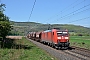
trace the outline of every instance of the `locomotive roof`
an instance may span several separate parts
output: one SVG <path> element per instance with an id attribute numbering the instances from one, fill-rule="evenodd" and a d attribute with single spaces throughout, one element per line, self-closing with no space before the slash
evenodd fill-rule
<path id="1" fill-rule="evenodd" d="M 59 31 L 64 32 L 66 32 L 64 31 L 68 32 L 65 30 L 57 30 L 57 32 L 61 32 Z"/>
<path id="2" fill-rule="evenodd" d="M 57 32 L 64 31 L 69 31 L 67 30 L 61 30 L 54 29 L 50 30 L 47 30 L 42 32 L 46 32 L 57 31 Z"/>
<path id="3" fill-rule="evenodd" d="M 46 32 L 51 32 L 51 30 L 45 30 L 47 31 L 43 31 Z"/>

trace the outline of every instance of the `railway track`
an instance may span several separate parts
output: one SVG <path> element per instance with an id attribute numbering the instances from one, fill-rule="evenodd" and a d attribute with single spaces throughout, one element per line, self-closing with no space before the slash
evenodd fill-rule
<path id="1" fill-rule="evenodd" d="M 88 57 L 82 54 L 75 52 L 76 51 L 64 50 L 66 51 L 62 51 L 64 52 L 75 57 L 80 59 L 81 60 L 90 60 L 90 57 Z"/>
<path id="2" fill-rule="evenodd" d="M 32 40 L 31 39 L 27 39 L 29 40 L 35 44 L 39 47 L 41 48 L 50 54 L 55 57 L 59 60 L 90 60 L 90 56 L 89 53 L 90 55 L 89 51 L 85 50 L 85 53 L 84 51 L 83 53 L 84 50 L 82 49 L 81 49 L 74 47 L 70 49 L 66 50 L 57 50 L 53 48 L 46 45 L 40 43 Z"/>
<path id="3" fill-rule="evenodd" d="M 87 60 L 88 58 L 90 60 L 90 50 L 78 47 L 74 46 L 70 46 L 74 49 L 70 50 L 69 51 L 80 55 L 84 57 L 83 58 Z"/>

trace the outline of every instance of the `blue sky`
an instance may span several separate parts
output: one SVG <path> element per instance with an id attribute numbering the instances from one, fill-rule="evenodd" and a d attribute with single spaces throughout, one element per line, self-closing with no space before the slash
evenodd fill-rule
<path id="1" fill-rule="evenodd" d="M 30 20 L 29 18 L 32 8 L 33 5 L 35 0 L 1 0 L 1 3 L 5 3 L 6 4 L 6 8 L 5 10 L 7 11 L 3 12 L 10 18 L 10 20 L 18 22 L 29 22 L 27 21 L 32 22 L 37 22 L 47 24 L 47 23 L 50 24 L 70 24 L 79 25 L 87 27 L 90 27 L 90 0 L 36 0 L 35 7 L 34 5 L 34 9 L 33 11 Z"/>

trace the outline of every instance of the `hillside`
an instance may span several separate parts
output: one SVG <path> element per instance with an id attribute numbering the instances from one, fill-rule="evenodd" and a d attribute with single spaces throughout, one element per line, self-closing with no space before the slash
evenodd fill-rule
<path id="1" fill-rule="evenodd" d="M 90 35 L 90 28 L 85 27 L 81 26 L 72 25 L 64 24 L 44 24 L 33 22 L 13 22 L 13 29 L 10 34 L 10 35 L 14 34 L 12 35 L 25 35 L 29 32 L 34 31 L 41 31 L 54 28 L 59 28 L 61 30 L 68 29 L 71 35 L 75 35 L 79 34 L 86 35 Z"/>

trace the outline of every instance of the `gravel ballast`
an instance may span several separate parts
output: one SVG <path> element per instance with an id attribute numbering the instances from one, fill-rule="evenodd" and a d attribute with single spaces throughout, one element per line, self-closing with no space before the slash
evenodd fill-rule
<path id="1" fill-rule="evenodd" d="M 51 47 L 40 43 L 32 40 L 31 39 L 27 39 L 32 42 L 36 45 L 44 50 L 59 60 L 82 60 L 78 58 L 71 55 L 67 54 L 64 52 L 61 51 L 63 50 L 57 50 Z"/>

